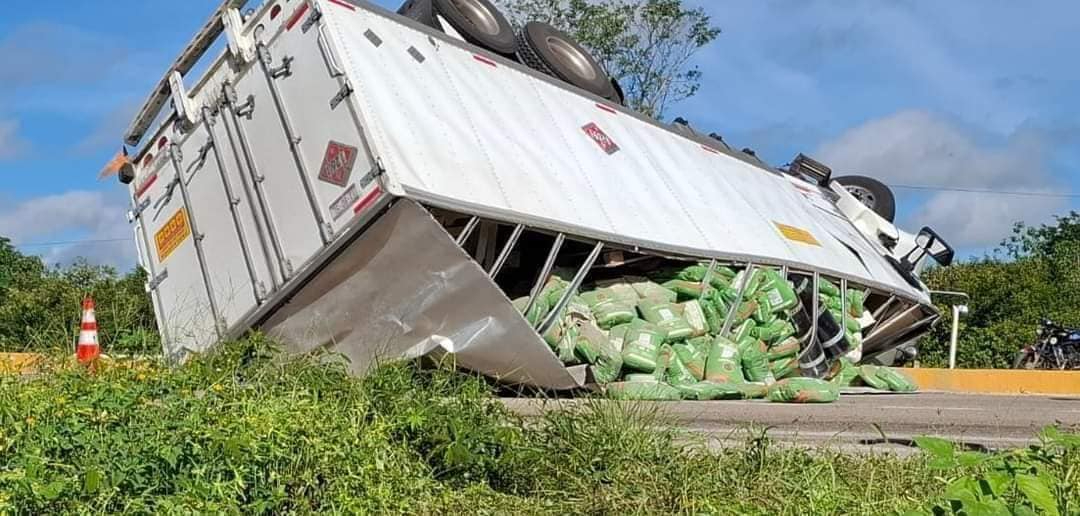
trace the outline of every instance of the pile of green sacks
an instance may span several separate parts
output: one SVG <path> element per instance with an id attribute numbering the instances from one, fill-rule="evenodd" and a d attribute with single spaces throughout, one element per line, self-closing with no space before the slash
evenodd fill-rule
<path id="1" fill-rule="evenodd" d="M 798 377 L 799 338 L 792 317 L 800 302 L 794 285 L 773 268 L 756 268 L 749 274 L 722 265 L 715 268 L 706 289 L 704 283 L 708 267 L 702 263 L 658 272 L 650 278 L 628 277 L 600 282 L 573 297 L 542 337 L 566 365 L 589 364 L 593 379 L 611 398 L 642 400 L 700 400 L 762 398 L 786 402 L 830 402 L 838 398 L 840 388 L 862 382 L 872 387 L 899 390 L 915 389 L 913 384 L 893 369 L 883 368 L 865 372 L 853 365 L 859 358 L 842 359 L 834 366 L 830 381 Z M 570 283 L 553 275 L 524 316 L 535 328 L 555 308 Z M 847 297 L 846 330 L 852 349 L 862 345 L 863 293 L 849 289 Z M 839 318 L 841 304 L 838 287 L 827 281 L 820 281 L 819 299 Z M 744 280 L 746 287 L 727 336 L 719 335 L 730 306 L 739 299 L 738 290 Z M 528 297 L 513 301 L 520 313 L 527 307 Z"/>

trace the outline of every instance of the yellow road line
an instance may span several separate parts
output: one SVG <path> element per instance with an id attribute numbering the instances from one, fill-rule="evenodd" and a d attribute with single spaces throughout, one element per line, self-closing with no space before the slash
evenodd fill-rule
<path id="1" fill-rule="evenodd" d="M 1004 370 L 960 369 L 951 370 L 945 369 L 912 368 L 903 370 L 919 385 L 921 390 L 989 394 L 1039 394 L 1062 395 L 1080 395 L 1080 371 Z"/>

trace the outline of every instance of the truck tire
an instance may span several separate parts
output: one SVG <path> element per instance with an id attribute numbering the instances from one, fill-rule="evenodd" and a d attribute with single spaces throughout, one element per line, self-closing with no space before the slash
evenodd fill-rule
<path id="1" fill-rule="evenodd" d="M 893 223 L 895 216 L 895 197 L 893 193 L 886 185 L 875 179 L 869 177 L 853 175 L 854 176 L 844 176 L 835 178 L 844 188 L 870 209 L 888 221 Z"/>
<path id="2" fill-rule="evenodd" d="M 396 12 L 398 14 L 440 31 L 444 30 L 435 13 L 434 7 L 431 0 L 406 0 Z"/>
<path id="3" fill-rule="evenodd" d="M 548 73 L 570 84 L 606 99 L 617 99 L 617 93 L 610 78 L 591 55 L 568 35 L 548 24 L 539 22 L 530 22 L 518 33 L 517 54 L 521 62 L 543 72 Z"/>
<path id="4" fill-rule="evenodd" d="M 469 42 L 499 54 L 509 56 L 514 55 L 516 43 L 513 28 L 507 20 L 495 6 L 488 0 L 432 0 L 436 13 L 440 15 L 458 32 Z"/>

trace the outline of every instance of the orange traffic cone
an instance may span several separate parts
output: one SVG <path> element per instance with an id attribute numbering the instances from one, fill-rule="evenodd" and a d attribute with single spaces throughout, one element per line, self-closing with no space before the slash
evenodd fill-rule
<path id="1" fill-rule="evenodd" d="M 81 363 L 90 363 L 97 359 L 101 353 L 98 337 L 98 332 L 95 314 L 94 303 L 91 297 L 87 296 L 83 302 L 83 310 L 81 326 L 76 352 L 77 360 Z"/>

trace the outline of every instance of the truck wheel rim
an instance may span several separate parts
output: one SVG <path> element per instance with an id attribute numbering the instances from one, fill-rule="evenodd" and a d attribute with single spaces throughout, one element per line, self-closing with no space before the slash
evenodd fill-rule
<path id="1" fill-rule="evenodd" d="M 594 80 L 597 76 L 596 71 L 587 58 L 582 52 L 566 41 L 561 38 L 550 36 L 546 38 L 546 44 L 558 60 L 570 70 L 587 80 Z"/>
<path id="2" fill-rule="evenodd" d="M 497 35 L 500 31 L 500 27 L 494 15 L 483 5 L 477 2 L 470 0 L 451 0 L 454 6 L 478 29 L 484 33 L 490 35 Z"/>
<path id="3" fill-rule="evenodd" d="M 845 189 L 850 193 L 858 200 L 865 205 L 872 208 L 876 205 L 876 198 L 872 192 L 864 188 L 856 186 L 845 186 Z"/>

